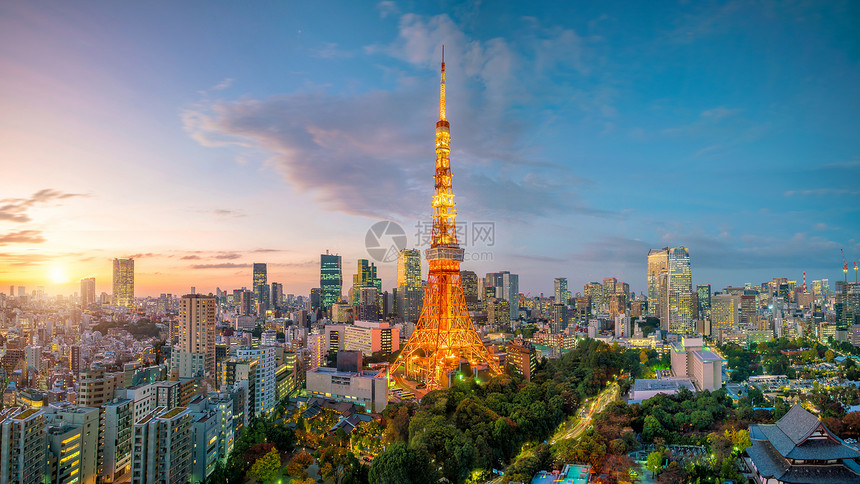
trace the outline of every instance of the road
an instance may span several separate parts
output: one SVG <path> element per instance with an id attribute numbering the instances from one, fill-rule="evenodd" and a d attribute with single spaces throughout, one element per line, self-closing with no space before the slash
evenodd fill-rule
<path id="1" fill-rule="evenodd" d="M 591 424 L 592 418 L 599 413 L 610 403 L 618 397 L 620 389 L 616 381 L 613 382 L 596 397 L 590 398 L 577 414 L 578 422 L 572 427 L 567 429 L 567 425 L 555 433 L 549 441 L 550 444 L 554 444 L 559 440 L 571 438 L 578 438 Z M 489 484 L 497 484 L 502 482 L 502 476 L 490 479 Z M 522 454 L 514 459 L 515 460 L 525 455 Z M 525 454 L 533 452 L 529 450 Z"/>
<path id="2" fill-rule="evenodd" d="M 563 429 L 555 434 L 549 442 L 554 444 L 559 440 L 573 438 L 577 438 L 588 429 L 594 416 L 598 414 L 610 403 L 618 397 L 619 387 L 617 382 L 613 382 L 603 391 L 598 396 L 588 400 L 587 404 L 578 412 L 577 416 L 579 420 L 574 426 L 568 429 Z"/>

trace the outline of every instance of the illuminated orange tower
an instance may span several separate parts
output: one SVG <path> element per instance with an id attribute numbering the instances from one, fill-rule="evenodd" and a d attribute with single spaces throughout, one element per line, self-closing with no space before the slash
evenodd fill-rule
<path id="1" fill-rule="evenodd" d="M 403 365 L 408 378 L 425 381 L 428 389 L 439 388 L 447 371 L 457 367 L 464 358 L 473 366 L 485 364 L 495 373 L 501 373 L 500 369 L 481 340 L 469 316 L 460 276 L 460 264 L 464 259 L 464 249 L 459 247 L 455 225 L 456 209 L 452 187 L 449 157 L 450 149 L 450 135 L 449 124 L 446 117 L 444 46 L 441 67 L 440 102 L 440 118 L 436 125 L 436 151 L 435 190 L 432 201 L 433 211 L 431 247 L 424 252 L 429 264 L 429 270 L 421 314 L 415 330 L 390 369 L 391 373 Z"/>

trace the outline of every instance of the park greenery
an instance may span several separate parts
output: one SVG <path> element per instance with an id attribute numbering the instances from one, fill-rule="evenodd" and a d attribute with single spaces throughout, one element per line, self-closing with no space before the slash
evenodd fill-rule
<path id="1" fill-rule="evenodd" d="M 665 355 L 652 350 L 629 350 L 587 338 L 557 360 L 541 359 L 529 382 L 511 372 L 480 382 L 466 372 L 451 388 L 429 392 L 420 402 L 390 403 L 383 413 L 349 433 L 335 429 L 341 414 L 327 408 L 309 415 L 283 401 L 270 417 L 254 419 L 237 436 L 233 452 L 211 477 L 210 482 L 279 482 L 311 483 L 318 479 L 336 483 L 483 482 L 492 478 L 494 469 L 505 470 L 501 482 L 529 481 L 538 470 L 559 469 L 568 463 L 591 463 L 595 482 L 631 482 L 634 471 L 646 470 L 660 483 L 741 481 L 736 465 L 748 444 L 750 423 L 773 423 L 789 410 L 792 396 L 767 396 L 753 386 L 734 402 L 725 390 L 693 393 L 685 389 L 672 396 L 659 395 L 640 403 L 611 402 L 592 418 L 590 426 L 573 439 L 563 432 L 578 420 L 581 406 L 616 382 L 624 393 L 634 378 L 652 376 L 656 369 L 668 367 Z M 833 348 L 813 341 L 781 339 L 746 349 L 730 343 L 719 347 L 734 375 L 803 373 L 803 363 L 835 362 Z M 860 404 L 860 389 L 853 387 L 817 387 L 796 397 L 818 410 L 826 425 L 841 437 L 860 436 L 860 412 L 847 413 L 847 405 Z M 849 358 L 838 365 L 840 376 L 858 369 Z M 393 355 L 373 355 L 381 362 Z"/>
<path id="2" fill-rule="evenodd" d="M 451 388 L 428 393 L 418 405 L 405 403 L 389 405 L 384 412 L 385 428 L 383 439 L 386 449 L 376 458 L 371 469 L 371 476 L 397 476 L 396 469 L 387 467 L 403 460 L 388 453 L 402 453 L 405 449 L 429 456 L 429 460 L 418 458 L 409 462 L 409 466 L 423 466 L 421 475 L 438 475 L 454 483 L 464 483 L 478 475 L 485 475 L 493 469 L 504 468 L 515 456 L 537 452 L 533 458 L 519 459 L 506 474 L 506 479 L 528 481 L 534 473 L 546 463 L 541 455 L 548 454 L 548 444 L 543 444 L 566 419 L 577 411 L 585 399 L 596 395 L 621 373 L 638 374 L 640 368 L 639 353 L 587 339 L 557 360 L 542 360 L 529 383 L 516 376 L 500 375 L 480 385 L 472 377 L 459 381 Z M 394 478 L 372 482 L 401 482 Z"/>

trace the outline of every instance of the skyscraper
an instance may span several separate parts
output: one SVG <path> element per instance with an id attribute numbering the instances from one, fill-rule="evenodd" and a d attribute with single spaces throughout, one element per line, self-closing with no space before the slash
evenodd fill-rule
<path id="1" fill-rule="evenodd" d="M 697 294 L 698 308 L 701 314 L 701 318 L 706 318 L 710 312 L 711 306 L 711 288 L 710 284 L 705 284 L 703 285 L 697 285 Z"/>
<path id="2" fill-rule="evenodd" d="M 471 311 L 478 311 L 479 307 L 479 287 L 478 278 L 475 272 L 471 271 L 461 271 L 461 280 L 468 310 Z"/>
<path id="3" fill-rule="evenodd" d="M 283 290 L 283 284 L 276 282 L 271 282 L 271 298 L 272 306 L 278 308 L 282 307 L 284 295 Z"/>
<path id="4" fill-rule="evenodd" d="M 421 264 L 420 257 L 420 251 L 416 249 L 402 249 L 398 255 L 397 280 L 397 312 L 405 321 L 417 321 L 420 315 L 422 295 Z"/>
<path id="5" fill-rule="evenodd" d="M 331 306 L 339 301 L 342 295 L 342 256 L 329 254 L 327 250 L 326 254 L 321 254 L 320 259 L 320 288 L 321 306 L 325 311 L 330 312 Z"/>
<path id="6" fill-rule="evenodd" d="M 601 311 L 603 304 L 603 286 L 597 282 L 591 282 L 584 285 L 583 291 L 584 295 L 589 298 L 590 314 L 596 314 Z"/>
<path id="7" fill-rule="evenodd" d="M 125 307 L 132 307 L 134 303 L 134 259 L 121 259 L 115 258 L 113 262 L 113 300 L 114 306 Z"/>
<path id="8" fill-rule="evenodd" d="M 568 290 L 568 282 L 566 278 L 555 278 L 554 283 L 554 295 L 556 304 L 560 304 L 567 305 L 570 298 L 570 293 Z"/>
<path id="9" fill-rule="evenodd" d="M 495 287 L 495 297 L 508 301 L 510 305 L 510 319 L 515 321 L 519 316 L 519 303 L 518 274 L 511 274 L 508 270 L 494 273 L 487 273 L 485 279 L 485 287 Z"/>
<path id="10" fill-rule="evenodd" d="M 269 307 L 269 289 L 267 281 L 267 264 L 263 263 L 253 263 L 253 283 L 252 287 L 255 300 L 258 306 L 258 314 L 264 313 Z"/>
<path id="11" fill-rule="evenodd" d="M 361 289 L 363 287 L 375 287 L 377 290 L 377 295 L 381 297 L 382 293 L 382 286 L 381 279 L 377 277 L 377 269 L 375 264 L 371 263 L 366 259 L 359 259 L 357 262 L 357 271 L 353 278 L 353 291 L 351 303 L 355 306 L 359 305 Z M 378 303 L 378 307 L 382 307 L 381 298 Z"/>
<path id="12" fill-rule="evenodd" d="M 616 287 L 618 283 L 617 279 L 613 277 L 603 278 L 604 311 L 607 310 L 612 303 L 612 299 L 616 294 Z"/>
<path id="13" fill-rule="evenodd" d="M 195 294 L 184 295 L 180 300 L 179 311 L 179 343 L 174 357 L 178 368 L 180 378 L 190 378 L 200 375 L 215 376 L 215 328 L 217 313 L 217 298 Z"/>
<path id="14" fill-rule="evenodd" d="M 662 310 L 661 302 L 664 300 L 664 295 L 661 289 L 661 284 L 660 275 L 668 271 L 669 255 L 669 247 L 661 249 L 651 249 L 648 254 L 647 263 L 648 307 L 648 315 L 662 319 L 663 320 L 665 316 L 661 314 Z"/>
<path id="15" fill-rule="evenodd" d="M 684 247 L 676 247 L 669 250 L 668 289 L 668 331 L 673 333 L 692 334 L 696 331 L 693 324 L 692 305 L 692 292 L 690 258 L 688 249 Z"/>
<path id="16" fill-rule="evenodd" d="M 81 284 L 80 293 L 81 308 L 86 308 L 95 303 L 95 278 L 91 277 L 89 278 L 85 278 L 80 280 L 80 286 Z"/>
<path id="17" fill-rule="evenodd" d="M 711 318 L 711 327 L 712 335 L 719 337 L 722 341 L 722 334 L 733 332 L 736 329 L 738 321 L 738 307 L 739 301 L 738 296 L 727 294 L 721 294 L 717 293 L 712 297 Z"/>

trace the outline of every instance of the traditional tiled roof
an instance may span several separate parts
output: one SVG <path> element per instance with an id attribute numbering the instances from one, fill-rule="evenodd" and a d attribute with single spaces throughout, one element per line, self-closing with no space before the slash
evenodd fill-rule
<path id="1" fill-rule="evenodd" d="M 781 419 L 775 424 L 750 425 L 751 446 L 745 449 L 760 475 L 787 483 L 844 484 L 860 484 L 860 467 L 854 459 L 860 456 L 860 452 L 846 444 L 840 439 L 824 429 L 833 438 L 823 439 L 807 439 L 810 435 L 823 425 L 815 416 L 796 405 Z M 792 465 L 788 459 L 813 460 L 840 460 L 837 464 L 812 465 L 807 463 L 800 465 Z"/>
<path id="2" fill-rule="evenodd" d="M 804 409 L 799 405 L 794 405 L 775 425 L 788 437 L 792 440 L 794 444 L 799 444 L 811 434 L 821 423 L 818 418 L 811 413 Z"/>

